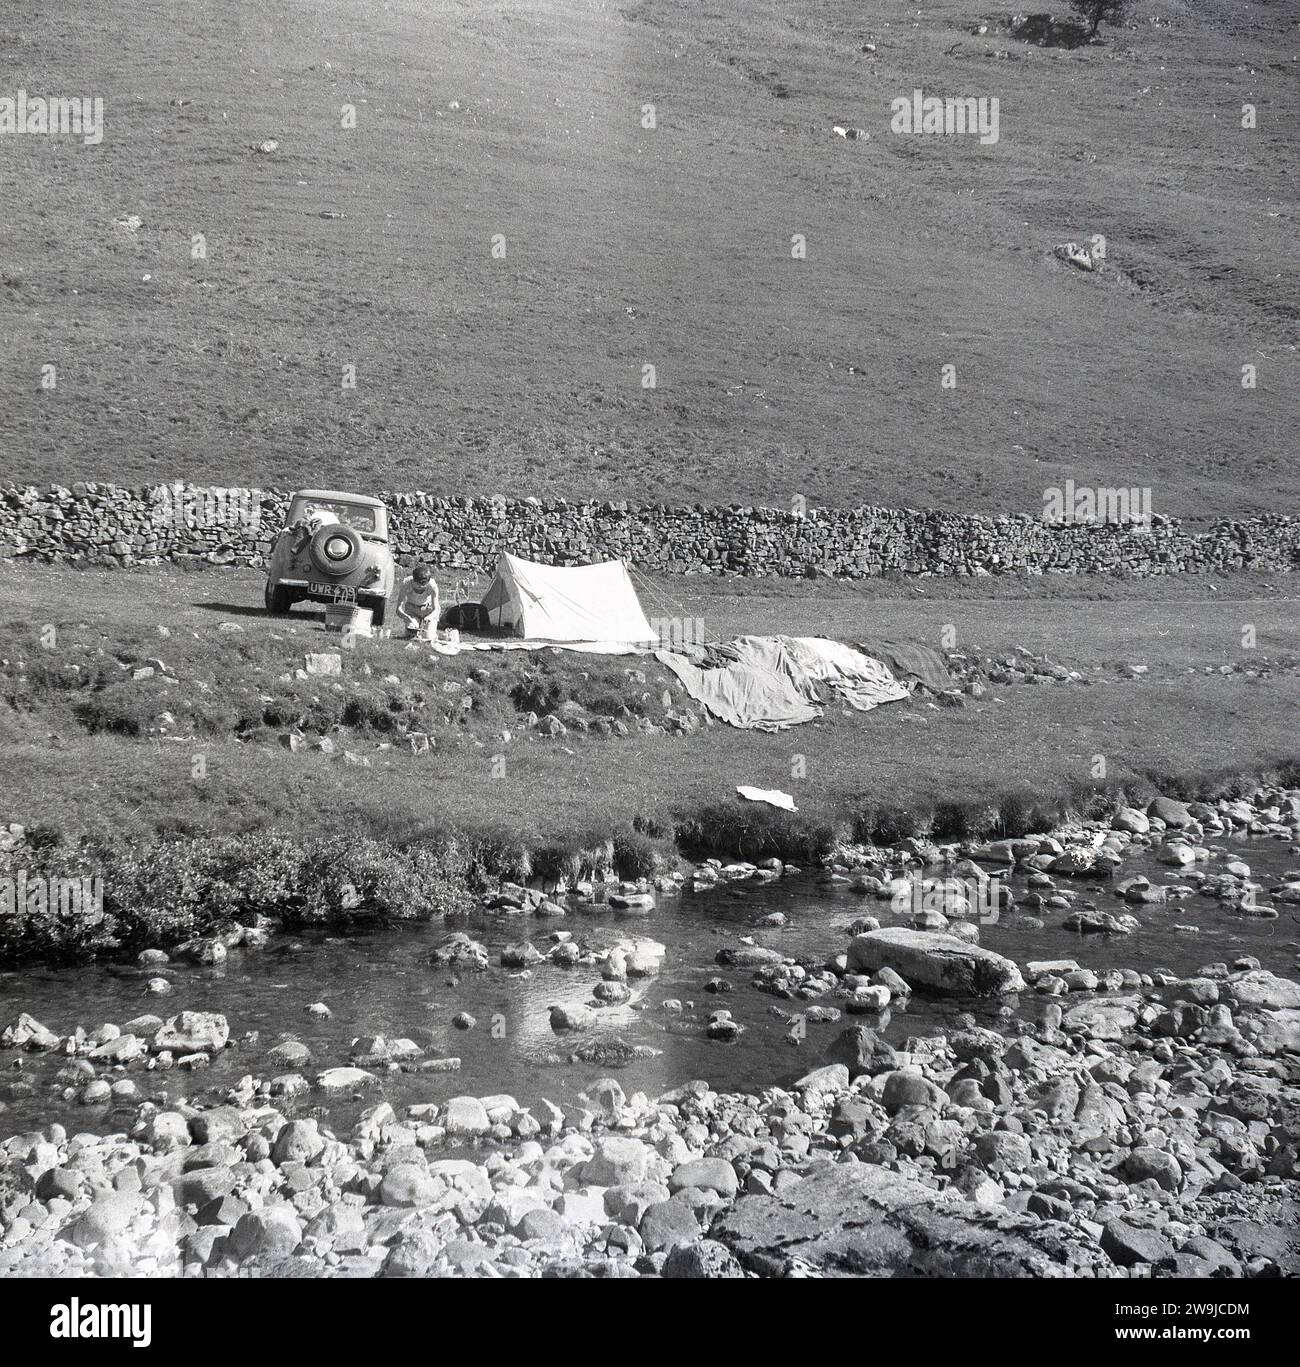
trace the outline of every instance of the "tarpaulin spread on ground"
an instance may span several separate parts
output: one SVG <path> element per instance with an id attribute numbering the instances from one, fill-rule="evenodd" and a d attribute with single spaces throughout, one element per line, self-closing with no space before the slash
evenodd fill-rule
<path id="1" fill-rule="evenodd" d="M 692 648 L 688 651 L 657 650 L 654 656 L 673 671 L 693 698 L 705 705 L 714 716 L 738 728 L 777 731 L 821 717 L 823 700 L 817 685 L 826 685 L 839 700 L 860 712 L 908 697 L 908 690 L 882 662 L 840 642 L 822 638 L 779 636 L 747 636 L 719 645 Z"/>
<path id="2" fill-rule="evenodd" d="M 885 663 L 899 680 L 915 680 L 938 693 L 954 687 L 954 681 L 938 651 L 932 648 L 909 642 L 898 642 L 882 639 L 871 639 L 857 641 L 858 650 Z"/>

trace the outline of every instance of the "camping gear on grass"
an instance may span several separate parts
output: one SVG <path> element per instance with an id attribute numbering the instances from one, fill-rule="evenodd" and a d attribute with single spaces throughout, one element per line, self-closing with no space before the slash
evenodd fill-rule
<path id="1" fill-rule="evenodd" d="M 503 553 L 495 577 L 480 605 L 491 627 L 504 629 L 525 640 L 564 644 L 613 653 L 648 647 L 655 637 L 622 561 L 570 567 L 547 566 Z"/>
<path id="2" fill-rule="evenodd" d="M 372 610 L 347 603 L 327 604 L 325 611 L 325 630 L 349 633 L 357 637 L 368 637 L 372 635 Z"/>
<path id="3" fill-rule="evenodd" d="M 883 703 L 907 699 L 909 690 L 896 680 L 886 665 L 842 643 L 823 638 L 750 636 L 685 653 L 657 650 L 655 658 L 673 670 L 690 695 L 721 720 L 739 728 L 778 731 L 823 715 L 818 684 L 827 684 L 839 700 L 858 711 L 867 711 Z"/>
<path id="4" fill-rule="evenodd" d="M 942 692 L 953 688 L 955 682 L 948 670 L 940 653 L 933 648 L 917 644 L 872 639 L 857 642 L 858 649 L 867 655 L 884 662 L 896 677 L 905 682 L 915 680 L 935 692 Z"/>

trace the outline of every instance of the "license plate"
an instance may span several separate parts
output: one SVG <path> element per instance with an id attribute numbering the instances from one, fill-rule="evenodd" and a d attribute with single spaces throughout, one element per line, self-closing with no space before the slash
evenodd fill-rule
<path id="1" fill-rule="evenodd" d="M 356 603 L 356 589 L 346 585 L 337 585 L 309 582 L 308 589 L 310 594 L 317 597 L 329 599 L 337 603 Z"/>

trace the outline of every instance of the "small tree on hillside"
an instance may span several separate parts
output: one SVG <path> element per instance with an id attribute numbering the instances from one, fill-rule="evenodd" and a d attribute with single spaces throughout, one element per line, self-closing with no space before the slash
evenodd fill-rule
<path id="1" fill-rule="evenodd" d="M 1101 23 L 1118 24 L 1124 19 L 1129 0 L 1070 0 L 1071 8 L 1085 19 L 1089 26 L 1088 37 L 1095 37 Z"/>

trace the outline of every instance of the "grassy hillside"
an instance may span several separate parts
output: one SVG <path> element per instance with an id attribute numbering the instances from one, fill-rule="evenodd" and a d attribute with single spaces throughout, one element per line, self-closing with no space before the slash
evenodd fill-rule
<path id="1" fill-rule="evenodd" d="M 0 137 L 6 208 L 0 227 L 0 479 L 154 478 L 789 504 L 788 499 L 1038 510 L 1047 484 L 1150 485 L 1156 511 L 1195 518 L 1292 506 L 1300 483 L 1291 455 L 1300 407 L 1300 236 L 1296 235 L 1295 5 L 1141 0 L 1132 29 L 1104 29 L 1102 46 L 1034 47 L 973 4 L 645 0 L 483 4 L 478 0 L 127 1 L 105 8 L 9 0 L 0 16 L 0 92 L 103 95 L 103 143 L 27 135 Z M 891 134 L 889 101 L 916 88 L 1000 98 L 999 143 Z M 1105 234 L 1110 269 L 1091 277 L 1052 258 L 1053 244 Z M 1245 101 L 1259 107 L 1259 129 L 1239 128 Z M 1258 389 L 1241 390 L 1241 365 L 1258 366 Z M 957 389 L 940 389 L 942 365 L 957 365 Z M 865 141 L 836 137 L 835 123 L 868 131 Z M 57 365 L 57 389 L 39 388 L 45 363 Z M 791 259 L 794 233 L 807 237 L 807 260 Z M 357 366 L 357 390 L 341 389 L 343 366 Z M 191 259 L 194 233 L 206 236 L 207 259 Z M 657 129 L 641 128 L 644 104 L 656 105 Z M 505 260 L 491 258 L 492 235 L 505 234 Z"/>

